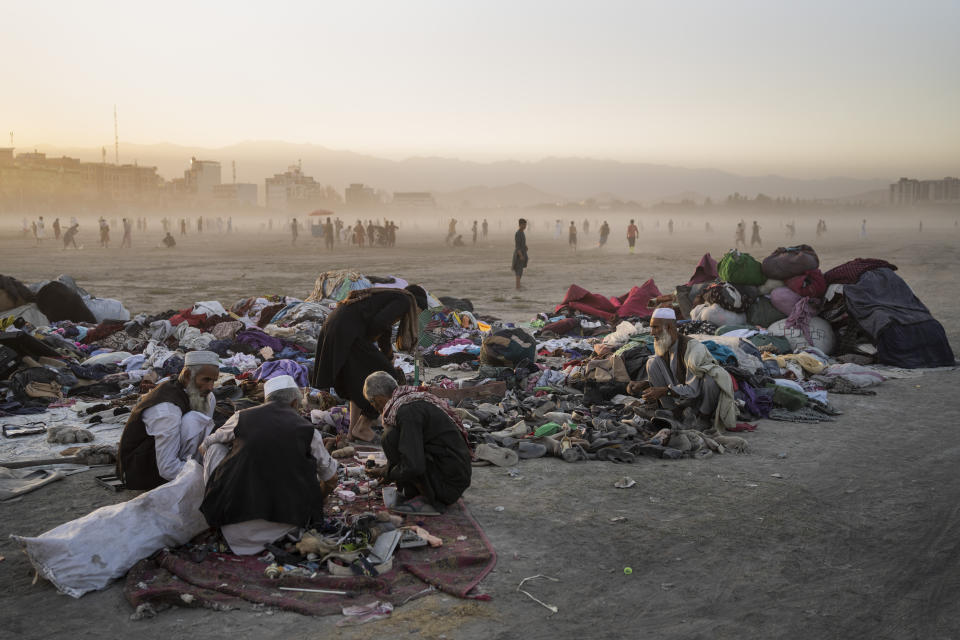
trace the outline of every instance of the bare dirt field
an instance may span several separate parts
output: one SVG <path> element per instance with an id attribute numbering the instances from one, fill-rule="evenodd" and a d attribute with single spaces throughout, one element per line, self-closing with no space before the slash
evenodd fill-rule
<path id="1" fill-rule="evenodd" d="M 467 601 L 436 593 L 398 608 L 391 619 L 351 629 L 335 629 L 336 616 L 317 618 L 254 609 L 226 612 L 176 608 L 150 620 L 133 621 L 118 584 L 74 601 L 42 581 L 33 586 L 31 565 L 6 534 L 34 535 L 122 498 L 96 486 L 92 472 L 77 474 L 0 507 L 0 638 L 342 637 L 509 638 L 960 638 L 960 415 L 954 396 L 960 386 L 960 370 L 947 370 L 884 383 L 875 397 L 833 395 L 831 401 L 846 413 L 835 422 L 808 425 L 763 420 L 749 439 L 750 453 L 680 461 L 640 460 L 634 466 L 595 462 L 569 464 L 550 458 L 521 462 L 518 478 L 497 467 L 478 468 L 464 499 L 498 551 L 499 564 L 479 588 L 493 597 L 489 602 Z M 591 234 L 580 236 L 576 253 L 567 247 L 566 224 L 558 241 L 551 221 L 536 219 L 528 235 L 530 262 L 523 292 L 515 292 L 509 267 L 514 219 L 491 223 L 492 237 L 472 247 L 467 221 L 460 221 L 467 247 L 446 247 L 437 219 L 401 227 L 398 246 L 390 249 L 337 248 L 332 254 L 304 233 L 293 248 L 288 233 L 259 231 L 259 222 L 242 223 L 231 236 L 190 233 L 172 250 L 155 248 L 162 234 L 154 220 L 149 234 L 135 234 L 133 250 L 97 248 L 93 221 L 83 221 L 82 251 L 63 251 L 50 240 L 39 247 L 12 228 L 0 233 L 0 272 L 30 282 L 68 273 L 93 294 L 121 299 L 133 313 L 186 307 L 198 300 L 218 299 L 228 306 L 241 297 L 278 293 L 306 297 L 318 272 L 343 267 L 420 282 L 434 294 L 471 298 L 479 312 L 521 321 L 557 305 L 572 282 L 606 295 L 619 295 L 652 276 L 663 291 L 687 280 L 704 251 L 719 258 L 733 243 L 733 220 L 712 220 L 716 234 L 704 234 L 704 220 L 678 221 L 673 234 L 647 216 L 636 255 L 626 253 L 624 216 L 611 217 L 612 236 L 605 250 L 596 249 L 596 223 L 591 215 Z M 814 238 L 814 220 L 802 221 L 792 242 L 813 243 L 825 269 L 857 256 L 889 259 L 944 326 L 954 348 L 960 347 L 960 236 L 952 220 L 927 220 L 921 233 L 913 219 L 871 220 L 868 239 L 859 239 L 860 219 L 834 223 L 826 239 Z M 780 219 L 761 219 L 766 243 L 752 253 L 761 258 L 786 241 Z M 555 615 L 515 590 L 522 579 L 539 573 L 559 579 L 526 584 L 531 593 L 560 609 Z M 628 474 L 637 485 L 621 491 L 612 484 Z"/>

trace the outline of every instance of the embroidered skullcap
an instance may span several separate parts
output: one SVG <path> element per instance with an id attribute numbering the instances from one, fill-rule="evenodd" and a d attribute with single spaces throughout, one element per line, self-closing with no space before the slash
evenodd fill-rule
<path id="1" fill-rule="evenodd" d="M 667 307 L 659 307 L 654 310 L 652 315 L 652 319 L 658 319 L 676 320 L 676 315 L 675 311 L 671 308 Z"/>
<path id="2" fill-rule="evenodd" d="M 267 380 L 264 384 L 264 392 L 265 398 L 276 391 L 289 388 L 300 389 L 293 377 L 289 375 L 280 375 Z"/>
<path id="3" fill-rule="evenodd" d="M 184 361 L 185 366 L 198 365 L 208 365 L 219 366 L 220 361 L 218 354 L 212 351 L 201 350 L 188 352 L 185 356 Z"/>

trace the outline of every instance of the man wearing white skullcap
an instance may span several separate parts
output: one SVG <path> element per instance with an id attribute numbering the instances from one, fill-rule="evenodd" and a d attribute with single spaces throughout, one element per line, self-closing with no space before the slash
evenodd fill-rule
<path id="1" fill-rule="evenodd" d="M 212 417 L 216 402 L 212 391 L 219 374 L 219 356 L 211 351 L 193 351 L 186 354 L 183 368 L 177 378 L 164 380 L 139 400 L 125 424 L 118 449 L 116 472 L 128 489 L 151 489 L 174 479 L 188 459 L 195 455 L 202 440 L 213 428 Z"/>
<path id="2" fill-rule="evenodd" d="M 654 310 L 651 319 L 650 327 L 654 340 L 655 355 L 646 360 L 646 381 L 628 383 L 627 394 L 642 393 L 643 400 L 648 403 L 657 403 L 661 408 L 679 411 L 688 406 L 696 411 L 696 427 L 706 430 L 723 430 L 735 426 L 736 416 L 732 383 L 729 373 L 718 364 L 705 346 L 698 341 L 678 334 L 676 313 L 673 308 L 662 307 Z"/>
<path id="3" fill-rule="evenodd" d="M 234 413 L 220 429 L 204 439 L 201 449 L 204 459 L 204 474 L 207 487 L 201 510 L 210 526 L 219 527 L 232 551 L 241 555 L 261 553 L 264 547 L 296 527 L 306 527 L 321 523 L 323 499 L 338 485 L 337 464 L 324 447 L 321 434 L 309 421 L 300 416 L 301 390 L 290 375 L 281 375 L 267 380 L 264 385 L 265 404 Z"/>

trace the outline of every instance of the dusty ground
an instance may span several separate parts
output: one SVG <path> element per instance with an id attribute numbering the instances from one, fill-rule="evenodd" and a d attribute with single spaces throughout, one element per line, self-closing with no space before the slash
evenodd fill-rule
<path id="1" fill-rule="evenodd" d="M 960 444 L 955 434 L 960 412 L 951 399 L 960 382 L 956 369 L 883 384 L 877 397 L 832 396 L 834 403 L 847 413 L 836 422 L 810 426 L 764 421 L 749 438 L 752 453 L 673 462 L 643 460 L 629 467 L 597 462 L 568 465 L 553 458 L 522 462 L 518 479 L 497 468 L 477 469 L 465 499 L 499 553 L 498 567 L 480 586 L 494 599 L 475 603 L 436 594 L 399 608 L 391 620 L 342 631 L 333 627 L 338 617 L 310 618 L 282 612 L 175 610 L 135 623 L 117 585 L 74 601 L 42 583 L 31 586 L 32 568 L 6 534 L 34 535 L 121 498 L 95 486 L 91 472 L 70 477 L 12 503 L 0 503 L 0 628 L 8 638 L 165 637 L 274 636 L 292 638 L 334 637 L 525 638 L 960 638 Z M 303 237 L 294 249 L 285 233 L 239 233 L 229 238 L 189 235 L 174 252 L 149 247 L 160 235 L 136 239 L 134 251 L 98 249 L 88 228 L 80 253 L 33 247 L 13 231 L 0 236 L 0 271 L 28 282 L 67 273 L 95 294 L 123 299 L 134 312 L 184 307 L 197 300 L 218 299 L 226 304 L 252 294 L 308 295 L 318 271 L 344 267 L 420 281 L 434 293 L 470 297 L 481 311 L 519 321 L 556 304 L 572 282 L 611 296 L 652 276 L 664 290 L 686 280 L 704 250 L 718 257 L 732 244 L 732 224 L 714 221 L 717 234 L 668 233 L 648 219 L 638 254 L 628 255 L 618 225 L 605 252 L 584 247 L 597 236 L 580 237 L 581 251 L 573 254 L 538 222 L 529 236 L 531 263 L 521 295 L 514 293 L 509 267 L 512 222 L 481 247 L 445 248 L 435 222 L 424 226 L 419 240 L 400 235 L 400 246 L 390 250 L 338 250 L 331 256 Z M 855 222 L 831 224 L 831 237 L 819 243 L 802 223 L 796 240 L 814 243 L 826 268 L 853 257 L 883 257 L 900 266 L 900 273 L 945 326 L 954 348 L 960 347 L 960 288 L 956 283 L 960 237 L 951 221 L 928 221 L 920 234 L 912 221 L 893 221 L 887 229 L 872 221 L 869 242 L 858 241 Z M 520 580 L 538 573 L 560 579 L 527 583 L 528 590 L 560 610 L 555 616 L 515 590 Z M 784 239 L 776 220 L 763 220 L 767 242 L 763 256 Z M 638 481 L 630 490 L 612 488 L 623 474 Z"/>

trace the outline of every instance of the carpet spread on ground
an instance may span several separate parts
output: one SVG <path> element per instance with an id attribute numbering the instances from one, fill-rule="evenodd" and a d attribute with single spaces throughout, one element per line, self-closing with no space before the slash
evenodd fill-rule
<path id="1" fill-rule="evenodd" d="M 288 575 L 273 580 L 264 574 L 268 563 L 255 556 L 238 556 L 226 553 L 195 554 L 189 544 L 176 549 L 165 549 L 138 563 L 128 573 L 123 591 L 126 598 L 138 611 L 151 610 L 157 611 L 170 606 L 204 607 L 225 610 L 259 605 L 311 615 L 340 614 L 343 607 L 364 604 L 374 600 L 385 601 L 397 606 L 435 589 L 463 598 L 489 599 L 489 595 L 473 593 L 476 586 L 493 569 L 497 556 L 479 525 L 461 500 L 440 516 L 425 519 L 422 524 L 443 541 L 443 546 L 398 549 L 394 556 L 393 569 L 376 577 L 357 576 L 336 577 L 324 572 L 315 577 Z M 279 587 L 347 591 L 347 596 L 304 591 L 288 591 Z"/>

